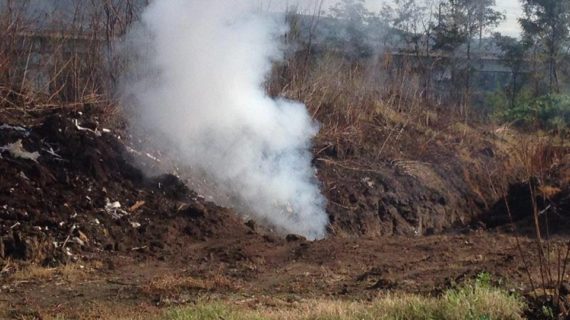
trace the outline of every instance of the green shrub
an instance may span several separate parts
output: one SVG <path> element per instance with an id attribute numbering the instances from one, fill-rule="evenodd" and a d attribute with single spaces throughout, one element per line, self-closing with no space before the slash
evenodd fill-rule
<path id="1" fill-rule="evenodd" d="M 567 129 L 570 124 L 570 96 L 566 95 L 547 95 L 533 100 L 529 102 L 520 103 L 512 108 L 498 112 L 499 118 L 504 121 L 510 122 L 523 127 L 531 129 L 551 130 L 562 131 Z"/>

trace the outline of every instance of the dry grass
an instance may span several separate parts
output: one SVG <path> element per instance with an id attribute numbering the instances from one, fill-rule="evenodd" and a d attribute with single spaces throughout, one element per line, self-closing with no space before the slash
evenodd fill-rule
<path id="1" fill-rule="evenodd" d="M 240 288 L 237 282 L 221 275 L 215 275 L 205 279 L 201 279 L 190 276 L 180 275 L 165 275 L 156 277 L 146 285 L 142 287 L 142 292 L 150 294 L 178 294 L 184 291 L 201 290 L 209 291 L 217 289 L 230 290 L 236 290 Z"/>
<path id="2" fill-rule="evenodd" d="M 432 319 L 445 320 L 522 319 L 526 305 L 521 298 L 504 290 L 490 285 L 489 275 L 483 274 L 476 280 L 467 282 L 463 286 L 448 290 L 439 296 L 424 296 L 412 294 L 396 293 L 381 294 L 373 301 L 360 301 L 321 299 L 313 299 L 297 300 L 286 297 L 264 296 L 243 298 L 227 297 L 222 300 L 204 298 L 189 306 L 163 309 L 150 305 L 132 305 L 121 303 L 112 303 L 96 304 L 88 302 L 80 309 L 71 314 L 52 316 L 42 315 L 42 319 L 105 319 L 128 320 L 142 319 L 165 320 L 292 320 L 352 320 L 401 320 Z M 184 285 L 206 287 L 210 286 L 198 280 L 178 278 Z M 167 290 L 177 281 L 173 279 L 154 284 L 157 288 Z M 21 317 L 21 319 L 35 319 L 32 317 Z"/>
<path id="3" fill-rule="evenodd" d="M 477 319 L 522 319 L 525 305 L 520 299 L 500 289 L 494 288 L 479 282 L 473 282 L 461 288 L 448 291 L 440 297 L 428 297 L 416 295 L 396 294 L 389 294 L 378 297 L 375 301 L 371 302 L 328 300 L 309 300 L 278 307 L 268 306 L 259 306 L 255 308 L 245 308 L 238 303 L 200 303 L 194 306 L 174 310 L 159 319 L 185 320 L 204 319 L 248 320 L 261 319 L 277 320 L 286 319 L 292 320 L 311 319 L 349 319 L 371 320 L 392 319 L 447 319 L 454 320 Z"/>
<path id="4" fill-rule="evenodd" d="M 85 280 L 90 272 L 92 271 L 91 269 L 82 265 L 72 264 L 65 265 L 54 268 L 48 268 L 32 264 L 24 266 L 20 266 L 14 264 L 18 268 L 6 278 L 10 282 L 35 282 L 46 281 L 55 279 L 73 282 Z"/>

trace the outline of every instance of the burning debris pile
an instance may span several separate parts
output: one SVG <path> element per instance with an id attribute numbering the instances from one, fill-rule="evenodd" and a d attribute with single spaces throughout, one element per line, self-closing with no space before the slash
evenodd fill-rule
<path id="1" fill-rule="evenodd" d="M 53 264 L 77 259 L 106 251 L 121 251 L 166 254 L 174 247 L 182 245 L 186 239 L 201 240 L 214 235 L 220 236 L 233 233 L 246 233 L 249 229 L 230 210 L 217 207 L 190 191 L 179 179 L 170 174 L 148 179 L 133 164 L 134 159 L 119 137 L 109 130 L 101 129 L 94 122 L 78 113 L 50 116 L 40 125 L 28 128 L 0 123 L 0 222 L 0 259 L 18 259 L 47 264 Z"/>
<path id="2" fill-rule="evenodd" d="M 152 2 L 143 14 L 139 28 L 135 28 L 127 38 L 125 46 L 130 55 L 137 57 L 131 76 L 124 83 L 126 99 L 124 104 L 134 106 L 130 118 L 135 135 L 139 130 L 150 132 L 157 145 L 169 145 L 174 158 L 178 158 L 181 166 L 187 166 L 207 175 L 211 184 L 232 201 L 229 205 L 255 217 L 257 221 L 284 233 L 300 234 L 311 239 L 319 239 L 325 236 L 328 219 L 325 209 L 326 200 L 322 195 L 312 165 L 311 142 L 319 130 L 304 105 L 298 102 L 268 97 L 263 83 L 271 71 L 274 62 L 283 58 L 280 38 L 288 31 L 284 19 L 259 11 L 254 1 L 233 1 L 229 3 L 224 0 L 198 1 L 165 0 Z"/>

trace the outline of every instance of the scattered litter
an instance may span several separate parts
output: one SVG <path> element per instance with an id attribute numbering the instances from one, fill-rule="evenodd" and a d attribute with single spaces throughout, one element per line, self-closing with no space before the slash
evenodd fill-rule
<path id="1" fill-rule="evenodd" d="M 20 222 L 16 222 L 15 224 L 10 227 L 10 229 L 14 229 L 22 224 Z"/>
<path id="2" fill-rule="evenodd" d="M 89 239 L 83 232 L 79 231 L 78 232 L 78 238 L 85 243 L 88 243 L 89 241 Z"/>
<path id="3" fill-rule="evenodd" d="M 0 130 L 11 130 L 21 132 L 26 134 L 26 137 L 29 133 L 29 130 L 23 127 L 19 126 L 12 126 L 7 124 L 3 124 L 1 125 L 0 126 Z"/>
<path id="4" fill-rule="evenodd" d="M 111 133 L 112 131 L 110 129 L 104 128 L 102 130 L 103 133 Z"/>
<path id="5" fill-rule="evenodd" d="M 154 160 L 156 162 L 161 162 L 161 160 L 154 156 L 149 153 L 145 153 L 146 156 L 152 160 Z"/>
<path id="6" fill-rule="evenodd" d="M 90 132 L 96 135 L 97 136 L 101 136 L 101 133 L 99 131 L 90 129 L 88 128 L 82 127 L 79 125 L 79 121 L 76 119 L 74 119 L 74 124 L 77 130 L 81 131 L 85 131 Z"/>
<path id="7" fill-rule="evenodd" d="M 9 144 L 3 147 L 0 147 L 0 152 L 4 152 L 5 151 L 9 152 L 11 156 L 15 158 L 19 158 L 36 162 L 40 155 L 38 152 L 29 152 L 24 149 L 22 142 L 22 140 L 19 140 L 14 143 Z"/>
<path id="8" fill-rule="evenodd" d="M 147 152 L 148 153 L 145 153 L 138 151 L 131 147 L 127 146 L 125 146 L 128 152 L 135 154 L 139 156 L 143 156 L 143 155 L 156 162 L 160 163 L 161 161 L 160 159 Z"/>
<path id="9" fill-rule="evenodd" d="M 26 176 L 24 172 L 20 172 L 19 177 L 20 175 L 20 178 L 24 179 L 22 180 L 30 181 L 30 179 Z"/>
<path id="10" fill-rule="evenodd" d="M 49 147 L 49 149 L 41 149 L 45 152 L 53 157 L 57 160 L 62 161 L 64 161 L 63 157 L 62 157 L 54 151 L 52 147 Z"/>
<path id="11" fill-rule="evenodd" d="M 366 177 L 362 179 L 362 182 L 366 184 L 369 188 L 373 188 L 375 186 L 375 182 L 369 177 Z"/>
<path id="12" fill-rule="evenodd" d="M 137 201 L 134 205 L 129 208 L 128 211 L 132 213 L 136 211 L 141 208 L 141 207 L 145 205 L 145 201 Z"/>
<path id="13" fill-rule="evenodd" d="M 77 244 L 81 246 L 85 246 L 85 242 L 78 237 L 73 237 L 71 241 L 72 242 Z"/>
<path id="14" fill-rule="evenodd" d="M 113 219 L 118 220 L 124 217 L 125 216 L 129 215 L 129 213 L 121 208 L 122 207 L 119 201 L 112 202 L 108 199 L 106 199 L 106 204 L 104 209 Z"/>
<path id="15" fill-rule="evenodd" d="M 140 223 L 136 222 L 131 222 L 131 226 L 135 229 L 139 229 L 142 225 Z"/>
<path id="16" fill-rule="evenodd" d="M 120 202 L 116 201 L 114 202 L 107 202 L 106 207 L 107 210 L 118 209 L 122 208 L 121 207 L 121 206 Z"/>

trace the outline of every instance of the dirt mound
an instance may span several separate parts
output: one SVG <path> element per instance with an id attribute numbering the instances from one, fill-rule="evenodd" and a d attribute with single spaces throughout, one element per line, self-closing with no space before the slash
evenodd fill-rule
<path id="1" fill-rule="evenodd" d="M 559 162 L 551 168 L 544 179 L 533 178 L 523 182 L 512 184 L 509 188 L 506 196 L 498 201 L 481 219 L 488 227 L 505 229 L 513 231 L 515 229 L 520 232 L 534 234 L 537 221 L 543 235 L 567 233 L 570 226 L 570 156 L 561 157 Z"/>
<path id="2" fill-rule="evenodd" d="M 230 234 L 258 237 L 261 229 L 252 223 L 245 224 L 234 211 L 216 206 L 190 190 L 175 176 L 169 174 L 148 179 L 134 164 L 148 162 L 150 156 L 127 145 L 119 130 L 115 132 L 102 127 L 93 113 L 51 111 L 20 123 L 36 124 L 29 127 L 0 123 L 0 169 L 4 173 L 0 178 L 0 256 L 44 263 L 55 263 L 102 252 L 121 251 L 161 255 L 172 253 L 190 241 L 220 238 Z M 387 159 L 363 164 L 367 158 L 358 154 L 339 156 L 333 144 L 323 147 L 321 140 L 316 146 L 320 151 L 314 161 L 328 202 L 327 211 L 331 219 L 330 234 L 336 236 L 428 235 L 467 225 L 490 206 L 496 194 L 491 193 L 489 178 L 481 178 L 473 166 L 499 172 L 502 160 L 490 142 L 484 145 L 486 152 L 476 148 L 469 151 L 473 162 L 462 161 L 451 151 L 446 153 L 438 149 L 425 156 L 425 161 Z"/>
<path id="3" fill-rule="evenodd" d="M 249 229 L 231 210 L 221 208 L 207 202 L 191 191 L 175 176 L 170 175 L 148 178 L 139 170 L 132 165 L 134 156 L 125 146 L 120 138 L 79 113 L 48 116 L 40 125 L 29 128 L 0 124 L 0 173 L 0 258 L 20 259 L 48 264 L 106 251 L 129 251 L 162 254 L 176 251 L 177 247 L 185 245 L 188 239 L 201 240 L 214 235 L 220 237 L 234 233 L 247 233 Z"/>
<path id="4" fill-rule="evenodd" d="M 339 158 L 334 154 L 326 154 L 316 160 L 325 193 L 330 202 L 327 210 L 331 216 L 333 231 L 338 234 L 381 235 L 430 235 L 468 226 L 482 214 L 486 212 L 500 196 L 507 179 L 517 179 L 505 175 L 505 160 L 493 148 L 493 144 L 489 143 L 484 150 L 475 148 L 463 159 L 451 151 L 436 149 L 432 154 L 424 155 L 422 160 L 387 159 L 376 161 L 366 161 L 364 157 Z"/>

